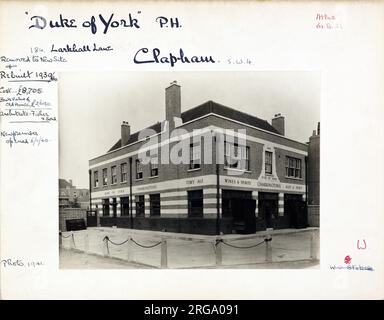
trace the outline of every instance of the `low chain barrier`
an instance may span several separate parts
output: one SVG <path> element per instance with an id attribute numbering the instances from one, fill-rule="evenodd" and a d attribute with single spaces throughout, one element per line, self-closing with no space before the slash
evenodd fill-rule
<path id="1" fill-rule="evenodd" d="M 59 232 L 60 242 L 60 247 L 62 244 L 62 239 L 67 239 L 71 237 L 72 239 L 73 248 L 76 248 L 76 242 L 75 244 L 74 234 L 73 232 L 66 236 L 63 235 L 62 232 Z"/>
<path id="2" fill-rule="evenodd" d="M 109 243 L 116 246 L 121 246 L 128 243 L 127 260 L 128 262 L 132 261 L 133 249 L 132 244 L 145 249 L 150 249 L 161 245 L 161 257 L 160 268 L 168 268 L 167 241 L 166 237 L 162 237 L 161 241 L 155 243 L 151 245 L 145 245 L 138 242 L 131 237 L 121 242 L 115 242 L 106 235 L 102 240 L 104 244 L 104 251 L 103 255 L 110 257 L 110 252 Z M 251 249 L 265 244 L 265 262 L 272 262 L 272 247 L 271 243 L 272 239 L 271 235 L 267 234 L 262 241 L 256 243 L 251 245 L 241 246 L 230 243 L 221 238 L 215 238 L 213 241 L 209 239 L 197 239 L 200 241 L 213 244 L 216 260 L 215 265 L 221 267 L 223 258 L 222 251 L 223 245 L 235 249 L 243 250 L 246 249 Z M 318 259 L 317 238 L 315 234 L 311 234 L 310 245 L 310 254 L 309 259 L 313 260 Z M 76 248 L 74 233 L 69 234 L 65 236 L 60 231 L 60 246 L 62 238 L 67 239 L 72 237 L 73 248 Z M 84 251 L 87 252 L 89 247 L 88 233 L 86 233 L 84 240 Z M 294 248 L 289 248 L 273 247 L 273 249 L 283 250 L 302 251 L 302 250 Z M 233 241 L 238 241 L 245 240 L 247 239 L 233 239 Z M 191 238 L 186 241 L 192 241 L 195 239 Z"/>
<path id="3" fill-rule="evenodd" d="M 265 238 L 264 240 L 254 245 L 246 246 L 237 246 L 227 243 L 229 242 L 224 242 L 223 239 L 217 239 L 215 245 L 216 246 L 220 243 L 222 243 L 227 246 L 238 249 L 248 249 L 256 247 L 264 243 L 272 240 L 272 238 Z"/>

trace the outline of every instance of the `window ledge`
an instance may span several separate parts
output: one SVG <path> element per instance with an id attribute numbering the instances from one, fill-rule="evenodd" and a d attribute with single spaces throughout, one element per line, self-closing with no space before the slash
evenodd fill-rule
<path id="1" fill-rule="evenodd" d="M 150 176 L 149 179 L 159 178 L 158 177 L 160 176 L 158 175 L 154 176 Z"/>
<path id="2" fill-rule="evenodd" d="M 253 172 L 249 170 L 235 169 L 237 168 L 224 167 L 224 170 L 233 171 L 235 171 L 247 173 L 251 173 Z"/>
<path id="3" fill-rule="evenodd" d="M 303 181 L 304 179 L 303 178 L 299 178 L 287 176 L 285 176 L 285 178 L 294 180 Z"/>
<path id="4" fill-rule="evenodd" d="M 135 181 L 143 181 L 143 178 L 138 178 L 140 179 L 135 179 Z"/>
<path id="5" fill-rule="evenodd" d="M 111 183 L 111 186 L 113 186 L 117 185 L 117 183 Z"/>
<path id="6" fill-rule="evenodd" d="M 200 168 L 189 169 L 186 171 L 191 172 L 201 170 L 201 166 Z"/>

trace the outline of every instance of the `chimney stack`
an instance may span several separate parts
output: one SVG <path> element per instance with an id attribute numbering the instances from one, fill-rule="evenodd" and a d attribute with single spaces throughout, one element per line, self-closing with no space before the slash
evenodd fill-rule
<path id="1" fill-rule="evenodd" d="M 169 123 L 169 129 L 171 130 L 177 125 L 182 122 L 181 121 L 181 88 L 177 83 L 177 81 L 172 81 L 174 82 L 171 82 L 170 86 L 165 89 L 165 97 L 166 115 L 166 119 Z"/>
<path id="2" fill-rule="evenodd" d="M 130 138 L 130 126 L 128 122 L 124 121 L 123 122 L 121 125 L 121 147 L 125 146 L 128 142 Z"/>
<path id="3" fill-rule="evenodd" d="M 277 113 L 279 114 L 275 114 L 275 116 L 272 120 L 272 125 L 280 134 L 284 136 L 285 134 L 285 120 L 284 116 L 281 115 L 281 113 Z"/>

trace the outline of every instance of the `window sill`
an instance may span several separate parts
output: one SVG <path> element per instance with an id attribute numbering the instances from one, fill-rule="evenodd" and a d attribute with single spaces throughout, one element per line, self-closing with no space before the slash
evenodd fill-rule
<path id="1" fill-rule="evenodd" d="M 154 176 L 150 176 L 149 179 L 159 178 L 158 177 L 160 176 L 158 175 Z"/>
<path id="2" fill-rule="evenodd" d="M 113 186 L 117 185 L 117 183 L 111 183 L 111 186 Z"/>
<path id="3" fill-rule="evenodd" d="M 285 176 L 286 179 L 290 179 L 294 180 L 303 181 L 304 179 L 303 178 L 299 178 L 293 177 Z"/>
<path id="4" fill-rule="evenodd" d="M 252 171 L 248 170 L 244 170 L 233 168 L 228 167 L 224 167 L 224 170 L 230 171 L 234 171 L 248 173 L 252 173 Z"/>
<path id="5" fill-rule="evenodd" d="M 186 171 L 191 172 L 201 170 L 201 166 L 200 168 L 189 169 Z"/>
<path id="6" fill-rule="evenodd" d="M 135 181 L 143 181 L 143 178 L 138 178 L 140 179 L 135 179 Z"/>
<path id="7" fill-rule="evenodd" d="M 127 184 L 127 181 L 123 181 L 121 182 L 119 183 L 121 184 Z"/>

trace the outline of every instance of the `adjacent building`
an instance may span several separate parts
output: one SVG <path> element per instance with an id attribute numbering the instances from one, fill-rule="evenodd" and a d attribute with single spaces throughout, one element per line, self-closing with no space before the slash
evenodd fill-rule
<path id="1" fill-rule="evenodd" d="M 77 207 L 86 209 L 89 208 L 89 190 L 87 189 L 78 188 L 74 186 L 71 179 L 68 181 L 64 179 L 59 179 L 59 208 Z"/>
<path id="2" fill-rule="evenodd" d="M 129 122 L 123 121 L 121 128 L 121 137 L 107 152 L 89 161 L 89 169 L 92 209 L 96 211 L 101 226 L 115 226 L 119 227 L 203 234 L 234 233 L 251 233 L 268 228 L 302 228 L 307 226 L 306 189 L 306 173 L 308 150 L 308 144 L 293 140 L 285 136 L 285 117 L 278 113 L 270 122 L 213 101 L 208 101 L 181 113 L 181 87 L 174 81 L 165 91 L 165 121 L 158 122 L 147 128 L 148 137 L 138 132 L 131 133 Z M 187 140 L 188 162 L 177 163 L 167 160 L 172 151 Z M 149 163 L 144 163 L 138 155 L 144 151 L 149 153 Z M 245 142 L 238 137 L 245 137 Z"/>
<path id="3" fill-rule="evenodd" d="M 317 130 L 313 130 L 313 135 L 309 138 L 308 147 L 308 202 L 308 222 L 309 226 L 314 227 L 319 227 L 320 221 L 320 123 L 318 123 Z"/>

